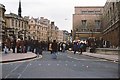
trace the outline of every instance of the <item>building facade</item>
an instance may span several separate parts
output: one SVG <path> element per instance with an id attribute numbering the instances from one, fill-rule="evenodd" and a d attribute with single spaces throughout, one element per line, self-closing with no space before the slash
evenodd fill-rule
<path id="1" fill-rule="evenodd" d="M 0 42 L 2 42 L 2 38 L 5 37 L 5 10 L 6 12 L 5 7 L 3 4 L 0 4 Z"/>
<path id="2" fill-rule="evenodd" d="M 58 42 L 63 42 L 63 31 L 62 30 L 58 30 L 58 37 L 57 35 Z"/>
<path id="3" fill-rule="evenodd" d="M 75 8 L 75 14 L 73 14 L 73 27 L 72 32 L 73 40 L 83 40 L 83 39 L 85 40 L 90 37 L 95 38 L 97 38 L 101 36 L 101 32 L 100 34 L 102 26 L 101 24 L 101 20 L 103 12 L 103 6 L 86 6 L 84 7 L 78 6 L 76 7 Z"/>
<path id="4" fill-rule="evenodd" d="M 63 42 L 69 42 L 69 32 L 65 30 L 63 30 Z"/>
<path id="5" fill-rule="evenodd" d="M 26 36 L 27 32 L 28 22 L 25 18 L 21 17 L 20 17 L 17 15 L 13 13 L 9 13 L 11 14 L 5 14 L 5 20 L 6 28 L 5 26 L 6 33 L 8 37 L 15 36 L 17 38 L 21 38 L 26 39 L 24 38 L 28 36 Z"/>
<path id="6" fill-rule="evenodd" d="M 55 25 L 53 21 L 50 23 L 50 25 L 48 30 L 49 36 L 49 40 L 50 42 L 54 40 L 58 41 L 58 32 L 59 28 Z"/>
<path id="7" fill-rule="evenodd" d="M 118 2 L 113 1 L 115 2 L 111 2 L 107 1 L 104 7 L 103 14 L 103 20 L 102 18 L 103 22 L 102 20 L 103 24 L 103 32 L 102 30 L 103 38 L 104 40 L 109 41 L 112 46 L 117 46 L 115 47 L 119 46 L 118 43 L 119 45 L 119 41 L 120 33 L 119 35 L 120 32 L 120 28 L 119 30 L 120 26 L 119 24 L 120 24 L 119 22 L 120 18 L 119 20 L 119 15 L 117 14 L 120 14 L 119 10 L 120 6 L 120 3 L 118 6 Z"/>

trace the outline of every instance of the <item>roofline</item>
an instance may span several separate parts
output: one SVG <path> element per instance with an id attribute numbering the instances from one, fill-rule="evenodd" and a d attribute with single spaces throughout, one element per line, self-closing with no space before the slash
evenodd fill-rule
<path id="1" fill-rule="evenodd" d="M 75 8 L 104 8 L 104 6 L 75 6 Z"/>

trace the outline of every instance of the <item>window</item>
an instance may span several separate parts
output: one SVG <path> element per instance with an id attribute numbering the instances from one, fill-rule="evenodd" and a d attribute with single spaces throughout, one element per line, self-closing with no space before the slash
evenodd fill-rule
<path id="1" fill-rule="evenodd" d="M 20 20 L 19 22 L 19 28 L 20 26 Z"/>
<path id="2" fill-rule="evenodd" d="M 89 12 L 85 11 L 81 11 L 82 14 L 87 14 Z"/>
<path id="3" fill-rule="evenodd" d="M 17 26 L 17 19 L 15 25 L 16 23 L 16 28 Z"/>
<path id="4" fill-rule="evenodd" d="M 95 11 L 95 14 L 100 14 L 102 12 L 100 11 Z"/>
<path id="5" fill-rule="evenodd" d="M 30 26 L 29 24 L 29 28 L 30 30 Z"/>
<path id="6" fill-rule="evenodd" d="M 94 14 L 94 11 L 88 11 L 88 14 Z"/>
<path id="7" fill-rule="evenodd" d="M 24 28 L 23 23 L 22 21 L 22 28 Z"/>
<path id="8" fill-rule="evenodd" d="M 14 26 L 14 19 L 12 19 L 12 26 Z"/>
<path id="9" fill-rule="evenodd" d="M 95 25 L 96 29 L 100 29 L 101 23 L 101 21 L 99 20 L 95 20 Z"/>
<path id="10" fill-rule="evenodd" d="M 114 13 L 114 9 L 115 5 L 113 1 L 113 3 L 113 11 Z"/>
<path id="11" fill-rule="evenodd" d="M 0 10 L 0 12 L 0 17 L 3 17 L 1 16 L 2 14 Z"/>
<path id="12" fill-rule="evenodd" d="M 87 26 L 87 20 L 82 20 L 82 28 L 86 28 Z"/>

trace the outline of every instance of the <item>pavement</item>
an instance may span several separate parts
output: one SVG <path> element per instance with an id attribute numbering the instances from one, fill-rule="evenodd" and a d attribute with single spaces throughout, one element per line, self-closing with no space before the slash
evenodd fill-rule
<path id="1" fill-rule="evenodd" d="M 31 52 L 26 52 L 28 53 L 10 53 L 6 54 L 2 53 L 0 56 L 0 63 L 14 62 L 17 61 L 27 60 L 36 58 L 38 56 L 36 54 Z"/>
<path id="2" fill-rule="evenodd" d="M 14 62 L 17 61 L 27 60 L 36 58 L 38 56 L 36 54 L 31 52 L 23 53 L 11 53 L 11 52 L 7 54 L 5 54 L 1 52 L 0 55 L 1 53 L 0 58 L 0 63 Z M 103 54 L 93 53 L 87 52 L 83 52 L 82 56 L 83 55 L 86 55 L 87 56 L 100 58 L 112 61 L 118 62 L 118 55 L 109 55 Z M 67 51 L 69 53 L 67 54 L 72 53 L 74 52 L 72 51 Z M 42 55 L 39 57 L 42 58 Z"/>

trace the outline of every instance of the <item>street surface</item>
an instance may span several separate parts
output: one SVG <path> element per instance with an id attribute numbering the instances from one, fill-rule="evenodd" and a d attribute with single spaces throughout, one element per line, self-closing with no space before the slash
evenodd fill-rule
<path id="1" fill-rule="evenodd" d="M 50 52 L 44 50 L 42 58 L 36 58 L 32 60 L 16 62 L 6 63 L 2 64 L 2 77 L 5 78 L 118 78 L 118 63 L 109 61 L 102 59 L 91 57 L 83 55 L 75 54 L 69 52 L 61 53 L 63 52 L 58 52 L 57 57 L 57 59 L 52 59 L 51 56 Z"/>

